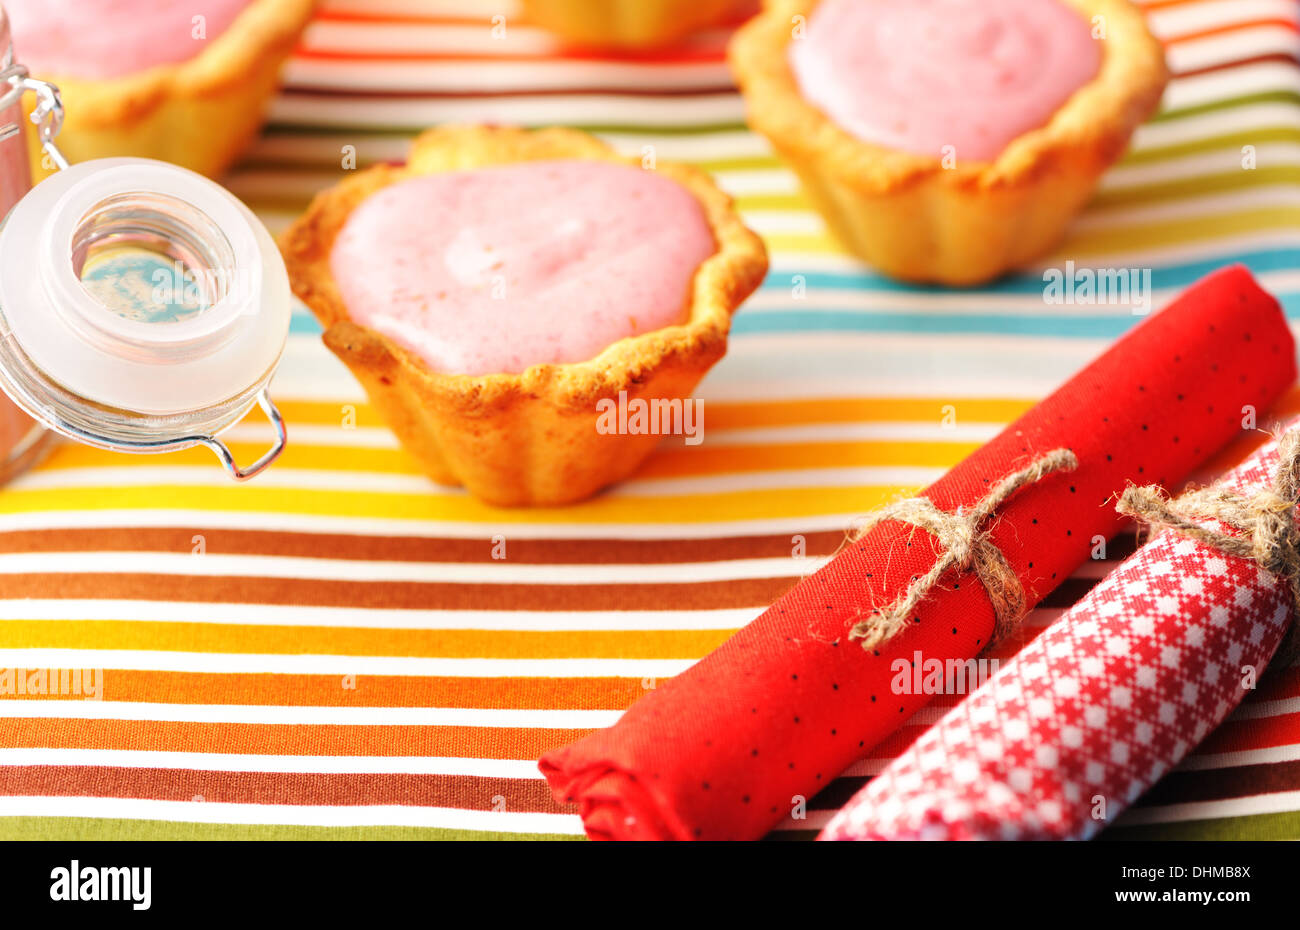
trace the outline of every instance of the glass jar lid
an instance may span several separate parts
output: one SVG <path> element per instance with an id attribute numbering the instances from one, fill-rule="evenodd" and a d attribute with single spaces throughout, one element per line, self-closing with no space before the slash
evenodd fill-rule
<path id="1" fill-rule="evenodd" d="M 78 164 L 49 176 L 18 203 L 0 228 L 0 386 L 29 414 L 56 432 L 93 445 L 128 452 L 168 451 L 203 443 L 213 449 L 236 478 L 250 477 L 276 457 L 284 444 L 284 424 L 265 391 L 285 346 L 291 311 L 290 289 L 281 257 L 268 231 L 238 199 L 212 181 L 178 166 L 144 159 L 112 158 Z M 278 435 L 272 450 L 248 468 L 239 469 L 218 434 L 242 418 L 255 402 L 265 410 Z"/>

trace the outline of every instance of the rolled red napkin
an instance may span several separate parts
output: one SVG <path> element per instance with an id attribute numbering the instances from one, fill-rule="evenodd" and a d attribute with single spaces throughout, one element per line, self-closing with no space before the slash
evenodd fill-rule
<path id="1" fill-rule="evenodd" d="M 752 839 L 760 837 L 930 700 L 928 694 L 893 694 L 891 664 L 919 651 L 928 659 L 968 659 L 985 648 L 995 627 L 991 598 L 972 572 L 945 574 L 899 634 L 869 651 L 848 637 L 856 623 L 894 601 L 947 552 L 931 534 L 890 519 L 872 528 L 704 659 L 634 704 L 617 724 L 544 756 L 539 764 L 558 801 L 577 802 L 589 836 L 610 839 Z M 1294 344 L 1279 306 L 1242 267 L 1214 273 L 1135 328 L 1097 360 L 923 492 L 936 509 L 950 513 L 979 504 L 997 483 L 1050 451 L 1066 447 L 1077 457 L 1078 469 L 1033 481 L 1000 507 L 988 536 L 1022 586 L 1026 608 L 1036 603 L 1087 558 L 1095 537 L 1109 537 L 1123 524 L 1110 499 L 1128 483 L 1176 483 L 1242 429 L 1243 407 L 1263 408 L 1295 379 Z"/>
<path id="2" fill-rule="evenodd" d="M 1277 441 L 1268 444 L 1227 477 L 1218 488 L 1249 498 L 1270 491 L 1282 459 L 1282 494 L 1239 509 L 1248 523 L 1262 513 L 1280 518 L 1277 528 L 1290 542 L 1260 530 L 1237 536 L 1240 554 L 1169 530 L 1140 549 L 997 673 L 932 727 L 854 797 L 829 823 L 820 839 L 1062 840 L 1091 838 L 1165 774 L 1231 712 L 1257 682 L 1293 618 L 1294 579 L 1265 570 L 1255 556 L 1256 548 L 1279 565 L 1296 562 L 1294 522 L 1300 434 L 1292 434 L 1281 457 Z M 1212 519 L 1192 519 L 1195 524 L 1223 533 L 1224 525 Z M 1198 513 L 1195 503 L 1186 503 L 1183 512 Z"/>

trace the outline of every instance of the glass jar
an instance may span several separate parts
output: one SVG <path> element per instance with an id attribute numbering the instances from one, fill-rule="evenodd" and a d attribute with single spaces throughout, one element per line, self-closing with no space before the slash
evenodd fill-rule
<path id="1" fill-rule="evenodd" d="M 5 78 L 0 84 L 3 94 L 0 98 L 0 217 L 5 216 L 30 187 L 30 168 L 22 114 L 23 84 L 9 81 L 10 76 L 26 75 L 16 68 L 8 21 L 5 11 L 0 7 L 0 72 Z M 0 394 L 0 483 L 6 482 L 36 462 L 53 443 L 55 437 L 27 415 L 6 396 Z"/>
<path id="2" fill-rule="evenodd" d="M 31 462 L 54 433 L 97 447 L 126 452 L 159 453 L 205 444 L 234 478 L 242 480 L 258 473 L 279 455 L 286 442 L 285 425 L 267 391 L 287 339 L 291 310 L 290 288 L 283 263 L 271 235 L 247 207 L 213 181 L 175 165 L 139 158 L 101 159 L 69 166 L 54 142 L 63 116 L 57 87 L 30 77 L 14 59 L 0 8 L 0 43 L 7 51 L 0 122 L 0 185 L 7 214 L 0 230 L 0 385 L 8 399 L 0 398 L 0 448 L 11 460 L 0 478 L 5 481 Z M 256 404 L 266 413 L 276 435 L 271 449 L 251 465 L 240 467 L 218 435 L 241 419 Z M 44 152 L 60 170 L 28 192 L 26 146 L 22 137 L 21 96 L 33 92 L 39 101 L 31 116 Z"/>

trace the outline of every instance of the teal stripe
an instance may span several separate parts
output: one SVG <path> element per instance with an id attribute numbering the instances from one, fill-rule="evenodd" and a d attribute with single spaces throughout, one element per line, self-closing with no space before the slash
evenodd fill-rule
<path id="1" fill-rule="evenodd" d="M 1152 285 L 1159 289 L 1179 289 L 1187 287 L 1214 271 L 1231 264 L 1244 264 L 1256 274 L 1300 269 L 1300 248 L 1290 247 L 1224 255 L 1210 259 L 1160 267 L 1152 266 Z M 794 275 L 801 275 L 809 292 L 819 289 L 864 290 L 913 294 L 950 294 L 959 292 L 940 286 L 918 286 L 896 281 L 867 270 L 859 272 L 804 272 L 782 262 L 779 253 L 776 257 L 778 267 L 769 274 L 764 286 L 776 290 L 789 290 Z M 961 289 L 960 294 L 996 296 L 1002 294 L 1036 295 L 1043 291 L 1042 274 L 1016 274 L 981 287 Z M 1076 267 L 1133 267 L 1120 264 L 1118 255 L 1113 263 L 1076 263 Z"/>
<path id="2" fill-rule="evenodd" d="M 780 333 L 868 332 L 972 335 L 976 334 L 1109 340 L 1120 336 L 1142 318 L 1124 314 L 1063 314 L 1045 306 L 1042 314 L 956 313 L 920 313 L 906 309 L 834 310 L 816 307 L 817 289 L 916 294 L 954 293 L 943 288 L 906 285 L 866 271 L 859 273 L 804 273 L 808 297 L 785 310 L 740 311 L 733 322 L 733 333 L 739 337 Z M 1300 249 L 1279 249 L 1233 255 L 1219 259 L 1153 269 L 1152 287 L 1179 291 L 1226 264 L 1242 263 L 1257 273 L 1300 269 Z M 995 298 L 1000 295 L 1041 295 L 1044 286 L 1040 276 L 1018 275 L 988 286 L 962 292 Z M 313 316 L 299 306 L 291 319 L 291 334 L 318 335 L 322 330 Z M 789 293 L 791 270 L 770 273 L 762 290 Z M 1300 293 L 1290 292 L 1277 295 L 1289 318 L 1300 320 Z"/>
<path id="3" fill-rule="evenodd" d="M 1071 339 L 1112 340 L 1120 337 L 1145 317 L 1136 315 L 1082 315 L 1053 313 L 1049 306 L 1037 314 L 943 313 L 878 310 L 820 310 L 810 307 L 798 310 L 742 312 L 733 319 L 732 334 L 738 337 L 779 333 L 905 333 L 939 335 L 987 335 Z M 1289 319 L 1300 319 L 1300 293 L 1289 293 L 1279 298 Z"/>
<path id="4" fill-rule="evenodd" d="M 940 335 L 1000 335 L 1023 337 L 1098 340 L 1112 340 L 1122 335 L 1144 318 L 1132 315 L 1092 315 L 1056 314 L 1046 307 L 1042 314 L 936 313 L 919 313 L 907 310 L 821 310 L 811 306 L 789 311 L 742 311 L 733 319 L 732 334 L 737 337 L 780 334 L 851 333 L 902 333 Z M 291 333 L 297 335 L 319 335 L 322 331 L 318 322 L 306 312 L 295 312 L 291 324 Z M 1288 319 L 1300 321 L 1300 293 L 1286 293 L 1279 297 Z"/>

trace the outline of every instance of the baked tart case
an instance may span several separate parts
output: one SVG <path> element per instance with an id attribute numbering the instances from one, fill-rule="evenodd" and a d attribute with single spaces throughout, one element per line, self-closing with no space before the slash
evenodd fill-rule
<path id="1" fill-rule="evenodd" d="M 729 61 L 744 96 L 748 123 L 765 137 L 799 177 L 806 193 L 834 233 L 851 252 L 888 275 L 907 281 L 962 286 L 980 284 L 1043 255 L 1061 240 L 1069 223 L 1089 199 L 1101 175 L 1123 154 L 1134 130 L 1156 110 L 1168 79 L 1162 48 L 1149 31 L 1140 11 L 1126 0 L 1061 0 L 1081 14 L 1081 28 L 1104 22 L 1104 47 L 1097 75 L 1073 93 L 1046 124 L 1016 137 L 995 160 L 945 163 L 943 159 L 884 147 L 855 137 L 806 100 L 790 67 L 787 51 L 800 23 L 811 29 L 820 0 L 767 0 L 762 13 L 738 30 L 729 47 Z"/>
<path id="2" fill-rule="evenodd" d="M 220 176 L 256 138 L 280 80 L 280 72 L 310 20 L 319 0 L 251 0 L 225 31 L 213 37 L 195 57 L 179 62 L 158 65 L 118 77 L 82 78 L 65 74 L 41 72 L 35 75 L 59 86 L 66 112 L 58 145 L 72 162 L 127 155 L 172 162 L 210 177 Z M 43 166 L 38 142 L 29 134 L 34 179 L 38 180 L 50 174 L 54 166 Z"/>
<path id="3" fill-rule="evenodd" d="M 332 245 L 352 211 L 377 190 L 415 176 L 531 161 L 588 159 L 637 165 L 586 133 L 562 129 L 529 130 L 448 125 L 424 133 L 415 142 L 405 167 L 377 166 L 349 178 L 315 198 L 308 210 L 282 235 L 281 246 L 294 290 L 325 327 L 324 341 L 360 381 L 377 410 L 432 479 L 444 485 L 462 485 L 481 499 L 496 505 L 555 505 L 578 501 L 631 474 L 662 439 L 661 435 L 600 432 L 599 401 L 665 400 L 688 398 L 702 377 L 725 353 L 731 315 L 760 283 L 768 268 L 763 242 L 742 224 L 729 199 L 698 169 L 660 162 L 654 170 L 684 187 L 699 204 L 713 236 L 716 250 L 694 272 L 685 322 L 616 341 L 589 361 L 534 365 L 517 374 L 463 375 L 435 371 L 424 359 L 380 332 L 351 320 L 329 267 Z"/>

